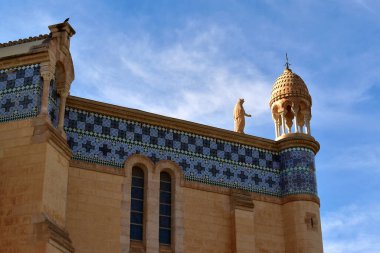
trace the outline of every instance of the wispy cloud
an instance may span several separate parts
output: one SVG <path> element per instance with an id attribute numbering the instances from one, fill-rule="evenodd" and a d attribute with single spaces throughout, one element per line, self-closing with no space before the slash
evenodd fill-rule
<path id="1" fill-rule="evenodd" d="M 362 145 L 346 146 L 344 147 L 336 145 L 335 147 L 330 147 L 330 152 L 328 156 L 330 158 L 328 162 L 324 162 L 319 168 L 328 171 L 332 170 L 353 171 L 360 170 L 361 172 L 374 173 L 380 173 L 380 143 L 375 141 L 375 142 Z"/>
<path id="2" fill-rule="evenodd" d="M 364 253 L 362 252 L 371 253 L 380 252 L 380 231 L 378 228 L 380 225 L 380 204 L 376 203 L 375 204 L 362 206 L 352 205 L 344 207 L 335 212 L 328 213 L 322 217 L 322 228 L 324 240 L 324 249 L 326 253 Z"/>
<path id="3" fill-rule="evenodd" d="M 86 79 L 98 93 L 93 91 L 90 97 L 121 105 L 184 119 L 191 120 L 220 127 L 231 128 L 232 123 L 225 120 L 232 118 L 231 113 L 236 100 L 241 97 L 246 98 L 246 110 L 254 115 L 256 119 L 268 118 L 268 99 L 270 95 L 271 84 L 253 64 L 236 58 L 227 58 L 222 45 L 228 40 L 231 33 L 236 33 L 235 27 L 222 28 L 217 25 L 192 24 L 177 32 L 172 43 L 165 45 L 159 45 L 145 32 L 133 37 L 125 34 L 118 34 L 102 46 L 105 50 L 90 58 L 80 57 L 80 65 L 77 77 L 83 84 Z"/>
<path id="4" fill-rule="evenodd" d="M 360 7 L 365 10 L 373 14 L 377 13 L 376 12 L 372 7 L 377 4 L 379 3 L 374 1 L 368 0 L 352 0 L 353 4 L 355 4 L 355 5 Z"/>

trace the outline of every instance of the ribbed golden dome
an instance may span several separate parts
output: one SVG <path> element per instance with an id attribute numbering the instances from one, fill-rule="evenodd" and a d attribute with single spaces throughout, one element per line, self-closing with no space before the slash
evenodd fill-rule
<path id="1" fill-rule="evenodd" d="M 300 76 L 292 72 L 292 69 L 286 68 L 282 74 L 278 77 L 273 86 L 270 101 L 270 107 L 274 102 L 283 98 L 296 97 L 303 98 L 310 102 L 311 106 L 311 97 L 309 93 L 308 89 L 305 83 Z"/>

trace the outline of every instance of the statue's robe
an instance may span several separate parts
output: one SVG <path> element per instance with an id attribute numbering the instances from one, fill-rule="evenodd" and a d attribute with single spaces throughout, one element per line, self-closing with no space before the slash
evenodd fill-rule
<path id="1" fill-rule="evenodd" d="M 244 133 L 245 121 L 245 116 L 246 114 L 241 102 L 239 100 L 235 106 L 233 113 L 234 121 L 234 131 L 240 133 Z"/>

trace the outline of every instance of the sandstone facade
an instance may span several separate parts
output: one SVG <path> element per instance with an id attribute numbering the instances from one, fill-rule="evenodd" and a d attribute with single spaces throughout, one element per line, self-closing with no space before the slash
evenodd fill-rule
<path id="1" fill-rule="evenodd" d="M 191 253 L 200 252 L 230 253 L 260 252 L 323 253 L 319 209 L 319 199 L 317 195 L 314 158 L 319 149 L 319 143 L 310 134 L 311 98 L 303 81 L 292 79 L 292 71 L 287 69 L 280 82 L 276 82 L 271 101 L 271 107 L 275 123 L 276 141 L 202 125 L 127 108 L 119 107 L 68 95 L 74 76 L 74 68 L 70 53 L 70 39 L 76 33 L 68 22 L 49 26 L 50 34 L 0 45 L 0 252 L 8 253 L 27 252 L 76 252 L 80 253 L 109 252 L 183 252 Z M 140 177 L 132 173 L 135 168 L 141 171 Z M 169 181 L 162 181 L 164 173 L 169 176 Z M 296 87 L 302 87 L 299 98 Z"/>

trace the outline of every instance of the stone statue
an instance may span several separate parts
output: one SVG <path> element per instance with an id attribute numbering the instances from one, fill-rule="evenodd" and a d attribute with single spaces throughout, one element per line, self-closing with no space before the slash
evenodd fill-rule
<path id="1" fill-rule="evenodd" d="M 245 116 L 250 117 L 251 117 L 251 115 L 246 113 L 243 107 L 244 99 L 240 98 L 237 102 L 234 109 L 233 113 L 234 121 L 234 131 L 240 133 L 244 133 L 245 121 Z"/>

